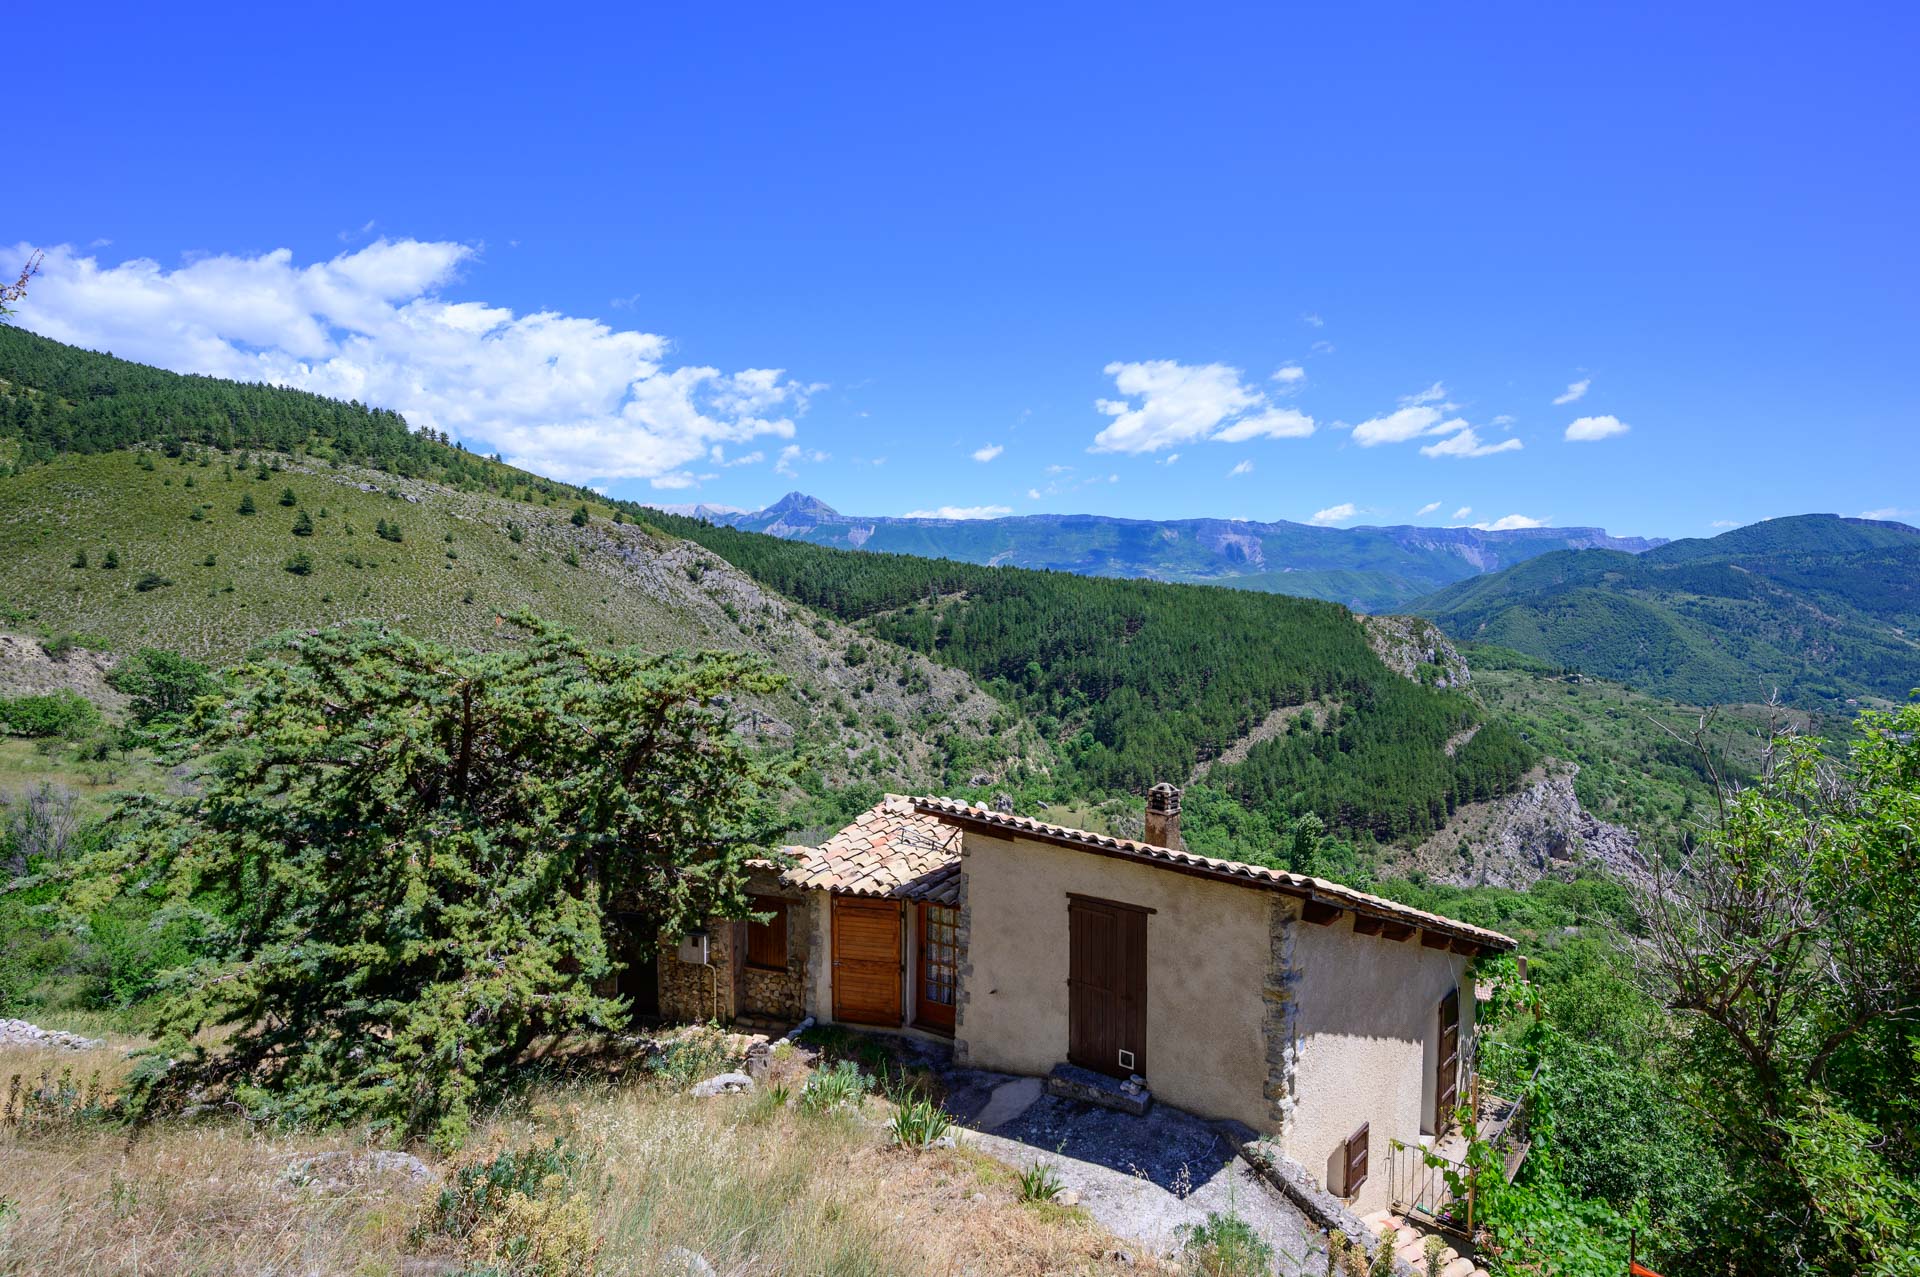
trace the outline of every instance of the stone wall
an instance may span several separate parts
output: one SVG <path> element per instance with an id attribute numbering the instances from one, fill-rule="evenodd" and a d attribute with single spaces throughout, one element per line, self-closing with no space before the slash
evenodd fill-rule
<path id="1" fill-rule="evenodd" d="M 1269 905 L 1269 951 L 1267 975 L 1263 989 L 1264 1009 L 1262 1030 L 1265 1043 L 1267 1080 L 1264 1090 L 1274 1131 L 1284 1141 L 1289 1130 L 1296 1103 L 1296 1067 L 1299 1045 L 1299 1013 L 1294 991 L 1299 977 L 1294 958 L 1298 906 L 1293 900 L 1275 893 Z"/>
<path id="2" fill-rule="evenodd" d="M 661 936 L 659 967 L 662 1016 L 671 1020 L 729 1023 L 742 1015 L 796 1021 L 808 1014 L 806 995 L 810 954 L 814 946 L 814 923 L 807 893 L 781 884 L 772 872 L 756 871 L 748 881 L 749 892 L 789 900 L 787 961 L 784 970 L 774 971 L 746 966 L 745 922 L 717 919 L 709 922 L 708 966 L 684 963 L 677 957 L 679 935 Z"/>

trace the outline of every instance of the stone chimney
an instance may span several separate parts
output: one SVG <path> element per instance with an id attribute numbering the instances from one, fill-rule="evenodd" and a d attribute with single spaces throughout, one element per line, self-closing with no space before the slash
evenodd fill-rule
<path id="1" fill-rule="evenodd" d="M 1147 796 L 1144 836 L 1145 843 L 1184 851 L 1180 830 L 1181 804 L 1181 790 L 1164 781 L 1150 788 Z"/>

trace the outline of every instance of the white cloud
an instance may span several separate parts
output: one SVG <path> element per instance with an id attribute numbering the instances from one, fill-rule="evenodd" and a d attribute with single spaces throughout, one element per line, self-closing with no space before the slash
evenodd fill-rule
<path id="1" fill-rule="evenodd" d="M 1176 452 L 1169 454 L 1163 459 L 1156 462 L 1156 464 L 1167 466 L 1171 466 L 1177 463 L 1181 458 L 1182 454 Z"/>
<path id="2" fill-rule="evenodd" d="M 980 463 L 990 462 L 1003 453 L 1004 446 L 996 444 L 989 444 L 974 450 L 971 455 L 973 460 Z"/>
<path id="3" fill-rule="evenodd" d="M 1605 415 L 1579 418 L 1568 425 L 1563 436 L 1568 441 L 1597 441 L 1626 433 L 1631 427 L 1614 416 Z"/>
<path id="4" fill-rule="evenodd" d="M 1345 521 L 1356 517 L 1361 512 L 1353 502 L 1345 502 L 1318 511 L 1311 516 L 1310 522 L 1319 525 L 1325 525 Z"/>
<path id="5" fill-rule="evenodd" d="M 1722 519 L 1712 521 L 1710 526 L 1717 529 L 1730 529 L 1738 527 L 1743 525 L 1739 521 Z M 1871 515 L 1864 515 L 1860 517 L 1874 517 Z"/>
<path id="6" fill-rule="evenodd" d="M 1443 382 L 1437 381 L 1424 390 L 1399 397 L 1399 403 L 1404 406 L 1420 405 L 1440 402 L 1448 398 Z"/>
<path id="7" fill-rule="evenodd" d="M 1302 316 L 1302 321 L 1314 328 L 1320 328 L 1324 326 L 1324 320 L 1318 313 L 1307 313 Z"/>
<path id="8" fill-rule="evenodd" d="M 1428 433 L 1445 433 L 1449 427 L 1441 425 L 1444 415 L 1439 409 L 1429 406 L 1406 406 L 1386 415 L 1369 419 L 1353 427 L 1353 438 L 1361 447 L 1371 447 L 1379 444 L 1404 442 Z M 1457 429 L 1466 426 L 1463 421 L 1449 428 Z"/>
<path id="9" fill-rule="evenodd" d="M 1584 397 L 1591 385 L 1591 378 L 1585 378 L 1569 384 L 1565 392 L 1551 400 L 1554 406 L 1563 406 L 1577 401 Z"/>
<path id="10" fill-rule="evenodd" d="M 1432 513 L 1438 510 L 1442 503 L 1438 501 L 1434 501 L 1426 504 L 1416 511 L 1415 517 L 1421 517 Z"/>
<path id="11" fill-rule="evenodd" d="M 1216 442 L 1241 442 L 1255 438 L 1299 438 L 1309 436 L 1314 433 L 1316 426 L 1312 417 L 1291 408 L 1271 407 L 1262 412 L 1244 417 L 1212 436 Z"/>
<path id="12" fill-rule="evenodd" d="M 321 263 L 297 265 L 291 251 L 199 257 L 171 270 L 145 258 L 107 265 L 66 245 L 50 250 L 22 323 L 47 336 L 181 371 L 285 385 L 400 410 L 412 426 L 439 429 L 532 470 L 581 483 L 677 476 L 718 443 L 743 443 L 759 437 L 792 438 L 812 387 L 793 382 L 780 370 L 666 366 L 671 344 L 664 337 L 550 311 L 521 314 L 481 302 L 449 302 L 439 294 L 479 258 L 471 244 L 381 239 Z"/>
<path id="13" fill-rule="evenodd" d="M 1469 518 L 1473 512 L 1472 506 L 1462 506 L 1453 513 L 1450 521 L 1458 522 Z"/>
<path id="14" fill-rule="evenodd" d="M 1027 494 L 1028 500 L 1039 500 L 1043 495 L 1039 489 L 1035 488 L 1029 488 Z"/>
<path id="15" fill-rule="evenodd" d="M 1496 531 L 1537 528 L 1547 526 L 1549 520 L 1516 514 L 1511 514 L 1490 522 L 1477 523 L 1472 526 L 1479 530 Z"/>
<path id="16" fill-rule="evenodd" d="M 801 463 L 820 463 L 829 459 L 829 454 L 823 451 L 806 449 L 798 445 L 787 445 L 780 453 L 774 467 L 775 473 L 791 478 L 797 478 L 797 465 Z"/>
<path id="17" fill-rule="evenodd" d="M 1236 477 L 1252 473 L 1255 467 L 1253 462 L 1249 459 L 1244 459 L 1235 465 L 1228 473 L 1228 477 Z"/>
<path id="18" fill-rule="evenodd" d="M 902 517 L 913 519 L 971 520 L 999 518 L 1013 513 L 1010 507 L 998 505 L 984 505 L 968 507 L 943 506 L 932 509 L 910 511 Z"/>
<path id="19" fill-rule="evenodd" d="M 1470 427 L 1464 427 L 1446 439 L 1420 448 L 1421 454 L 1430 457 L 1474 458 L 1523 449 L 1521 439 L 1510 437 L 1495 444 L 1482 443 L 1475 430 Z"/>
<path id="20" fill-rule="evenodd" d="M 1314 353 L 1329 354 L 1334 353 L 1335 347 L 1333 343 L 1323 340 L 1313 342 L 1310 348 Z"/>
<path id="21" fill-rule="evenodd" d="M 1877 509 L 1864 511 L 1854 517 L 1868 520 L 1879 521 L 1902 521 L 1919 513 L 1913 510 L 1891 507 L 1884 507 Z"/>
<path id="22" fill-rule="evenodd" d="M 1236 443 L 1257 437 L 1280 438 L 1302 437 L 1314 433 L 1314 419 L 1295 410 L 1274 408 L 1263 393 L 1244 384 L 1241 370 L 1222 364 L 1186 365 L 1170 360 L 1110 363 L 1105 369 L 1124 399 L 1096 399 L 1096 407 L 1114 420 L 1095 437 L 1092 452 L 1153 452 L 1203 438 Z"/>
<path id="23" fill-rule="evenodd" d="M 1070 465 L 1058 464 L 1050 464 L 1045 469 L 1045 473 L 1050 476 L 1056 476 L 1065 474 L 1073 471 L 1075 467 Z"/>
<path id="24" fill-rule="evenodd" d="M 1305 380 L 1306 374 L 1305 369 L 1297 365 L 1286 365 L 1279 369 L 1273 374 L 1271 379 L 1286 386 L 1296 386 Z"/>
<path id="25" fill-rule="evenodd" d="M 1490 419 L 1490 424 L 1494 426 L 1505 427 L 1509 427 L 1515 422 L 1516 418 L 1510 414 L 1499 414 Z"/>

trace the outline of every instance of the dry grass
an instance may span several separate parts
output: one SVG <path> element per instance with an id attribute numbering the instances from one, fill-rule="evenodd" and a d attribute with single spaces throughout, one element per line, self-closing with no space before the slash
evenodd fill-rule
<path id="1" fill-rule="evenodd" d="M 484 1161 L 500 1149 L 546 1145 L 557 1135 L 582 1157 L 572 1184 L 544 1208 L 521 1201 L 523 1217 L 583 1221 L 599 1244 L 592 1273 L 686 1274 L 681 1247 L 704 1256 L 721 1273 L 767 1277 L 924 1277 L 1173 1272 L 1145 1258 L 1125 1267 L 1111 1255 L 1121 1244 L 1076 1210 L 1021 1204 L 1007 1168 L 966 1149 L 913 1152 L 888 1146 L 885 1104 L 871 1099 L 861 1112 L 810 1116 L 763 1093 L 699 1101 L 654 1080 L 630 1085 L 546 1089 L 490 1120 L 460 1161 Z M 360 1148 L 352 1134 L 287 1136 L 255 1131 L 238 1118 L 129 1131 L 76 1125 L 35 1136 L 0 1128 L 0 1199 L 12 1204 L 0 1229 L 0 1274 L 383 1274 L 455 1272 L 489 1242 L 413 1236 L 439 1189 L 395 1175 L 369 1175 L 331 1193 L 289 1182 L 287 1170 L 318 1154 Z M 66 1066 L 116 1075 L 116 1051 L 86 1053 L 0 1053 L 0 1077 Z M 576 1267 L 500 1271 L 588 1271 Z"/>

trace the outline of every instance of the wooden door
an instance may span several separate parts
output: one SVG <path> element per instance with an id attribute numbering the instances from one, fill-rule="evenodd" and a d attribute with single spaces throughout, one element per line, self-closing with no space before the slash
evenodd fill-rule
<path id="1" fill-rule="evenodd" d="M 939 1031 L 951 1032 L 955 1024 L 958 954 L 957 949 L 958 909 L 922 901 L 919 907 L 915 1022 L 921 1026 Z"/>
<path id="2" fill-rule="evenodd" d="M 1457 989 L 1448 994 L 1440 1004 L 1438 1015 L 1439 1043 L 1435 1096 L 1435 1133 L 1444 1133 L 1449 1129 L 1458 1104 L 1459 1044 L 1459 994 Z"/>
<path id="3" fill-rule="evenodd" d="M 1146 1072 L 1145 1043 L 1147 981 L 1146 948 L 1147 911 L 1133 906 L 1075 896 L 1069 899 L 1070 947 L 1069 994 L 1069 1062 L 1116 1077 Z"/>
<path id="4" fill-rule="evenodd" d="M 898 901 L 834 896 L 832 903 L 831 932 L 833 1017 L 840 1022 L 896 1026 L 902 1021 L 902 910 Z"/>

